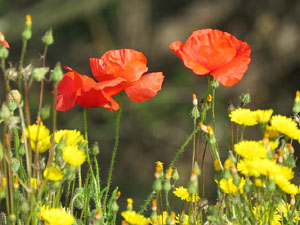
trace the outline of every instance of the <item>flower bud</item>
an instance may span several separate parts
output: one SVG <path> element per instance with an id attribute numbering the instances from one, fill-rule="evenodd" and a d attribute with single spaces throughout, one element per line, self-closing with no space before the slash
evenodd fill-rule
<path id="1" fill-rule="evenodd" d="M 230 178 L 231 178 L 231 174 L 229 169 L 225 169 L 223 174 L 223 178 L 227 180 Z"/>
<path id="2" fill-rule="evenodd" d="M 53 45 L 54 40 L 52 32 L 52 28 L 50 28 L 44 35 L 42 38 L 42 42 L 47 46 L 51 45 L 52 43 Z"/>
<path id="3" fill-rule="evenodd" d="M 133 207 L 133 199 L 131 198 L 127 198 L 127 211 L 132 211 Z"/>
<path id="4" fill-rule="evenodd" d="M 156 179 L 154 182 L 153 186 L 153 190 L 157 193 L 159 193 L 160 192 L 162 188 L 162 184 L 160 179 Z"/>
<path id="5" fill-rule="evenodd" d="M 19 154 L 22 156 L 26 153 L 25 146 L 22 144 L 19 148 Z"/>
<path id="6" fill-rule="evenodd" d="M 219 81 L 218 81 L 215 79 L 213 79 L 211 83 L 212 88 L 216 89 L 217 88 L 219 87 Z"/>
<path id="7" fill-rule="evenodd" d="M 0 48 L 0 59 L 6 59 L 7 58 L 9 54 L 9 50 L 8 49 L 3 46 L 5 45 L 1 45 Z"/>
<path id="8" fill-rule="evenodd" d="M 25 201 L 22 201 L 20 208 L 20 211 L 24 213 L 27 213 L 29 210 L 29 206 L 27 202 L 27 201 L 23 200 Z"/>
<path id="9" fill-rule="evenodd" d="M 166 180 L 163 186 L 164 191 L 165 191 L 167 192 L 171 190 L 171 186 L 170 179 L 166 179 Z"/>
<path id="10" fill-rule="evenodd" d="M 95 156 L 99 154 L 100 152 L 99 145 L 97 141 L 95 141 L 91 148 L 91 154 Z"/>
<path id="11" fill-rule="evenodd" d="M 16 215 L 12 214 L 11 213 L 8 217 L 8 224 L 15 224 L 17 218 Z"/>
<path id="12" fill-rule="evenodd" d="M 28 15 L 30 14 L 26 15 L 26 19 L 24 31 L 23 30 L 22 36 L 24 40 L 29 40 L 31 38 L 32 34 L 31 28 L 32 26 L 32 20 L 30 15 Z"/>
<path id="13" fill-rule="evenodd" d="M 244 186 L 244 190 L 247 194 L 248 193 L 251 191 L 251 184 L 249 180 L 247 180 Z"/>
<path id="14" fill-rule="evenodd" d="M 75 193 L 74 197 L 75 196 L 76 197 L 74 201 L 74 206 L 78 209 L 83 209 L 84 199 L 84 189 L 82 188 L 76 188 Z"/>
<path id="15" fill-rule="evenodd" d="M 276 188 L 276 184 L 274 180 L 270 178 L 268 183 L 267 187 L 269 191 L 274 191 Z"/>
<path id="16" fill-rule="evenodd" d="M 300 92 L 299 89 L 296 93 L 296 96 L 294 102 L 293 111 L 295 114 L 299 114 L 300 112 Z"/>
<path id="17" fill-rule="evenodd" d="M 21 103 L 22 97 L 19 91 L 15 89 L 16 90 L 12 90 L 9 92 L 8 99 L 9 102 L 13 102 L 17 104 L 17 105 Z"/>
<path id="18" fill-rule="evenodd" d="M 179 175 L 177 169 L 175 169 L 173 174 L 172 177 L 175 182 L 179 180 Z"/>
<path id="19" fill-rule="evenodd" d="M 3 102 L 0 112 L 0 119 L 4 121 L 8 119 L 10 116 L 10 111 L 8 106 L 4 103 Z"/>
<path id="20" fill-rule="evenodd" d="M 51 71 L 50 75 L 50 79 L 55 82 L 58 83 L 61 79 L 62 81 L 63 76 L 63 72 L 61 66 L 62 65 L 58 62 L 55 66 L 53 70 Z"/>
<path id="21" fill-rule="evenodd" d="M 295 200 L 295 196 L 293 195 L 289 196 L 291 197 L 290 202 L 291 206 L 295 206 L 296 201 Z"/>
<path id="22" fill-rule="evenodd" d="M 243 106 L 251 102 L 251 96 L 249 92 L 249 91 L 242 93 L 239 98 L 240 99 L 240 103 L 242 107 Z"/>
<path id="23" fill-rule="evenodd" d="M 112 203 L 112 204 L 111 208 L 114 213 L 117 213 L 119 209 L 119 207 L 116 201 L 114 200 Z"/>
<path id="24" fill-rule="evenodd" d="M 238 174 L 234 174 L 233 177 L 233 182 L 237 187 L 240 183 L 240 178 Z"/>
<path id="25" fill-rule="evenodd" d="M 41 108 L 40 115 L 43 121 L 47 119 L 48 117 L 49 119 L 50 113 L 50 106 L 49 105 L 45 105 L 45 106 Z"/>
<path id="26" fill-rule="evenodd" d="M 42 81 L 45 77 L 46 74 L 48 73 L 49 69 L 48 67 L 39 67 L 41 68 L 37 68 L 33 69 L 32 75 L 34 80 L 38 81 L 38 82 Z"/>

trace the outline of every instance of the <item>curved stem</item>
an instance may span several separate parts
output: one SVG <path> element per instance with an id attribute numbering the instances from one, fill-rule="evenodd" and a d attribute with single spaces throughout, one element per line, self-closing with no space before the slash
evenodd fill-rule
<path id="1" fill-rule="evenodd" d="M 104 199 L 103 204 L 104 208 L 104 212 L 106 212 L 106 203 L 110 186 L 111 182 L 112 174 L 113 169 L 116 155 L 119 141 L 119 131 L 120 121 L 123 109 L 123 105 L 122 92 L 120 94 L 120 107 L 116 120 L 116 128 L 115 139 L 115 143 L 112 155 L 110 166 L 107 183 L 106 188 L 107 188 L 106 190 Z"/>

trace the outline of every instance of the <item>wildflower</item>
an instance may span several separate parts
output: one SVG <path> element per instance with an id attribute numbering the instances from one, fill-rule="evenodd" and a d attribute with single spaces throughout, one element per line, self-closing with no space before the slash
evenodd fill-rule
<path id="1" fill-rule="evenodd" d="M 188 190 L 189 189 L 187 189 L 182 186 L 179 187 L 174 189 L 173 193 L 174 195 L 180 198 L 182 198 L 180 199 L 188 202 L 192 201 L 194 202 L 196 197 L 197 200 L 201 199 L 200 198 L 199 196 L 195 194 L 191 195 Z"/>
<path id="2" fill-rule="evenodd" d="M 262 218 L 266 218 L 269 223 L 267 224 L 274 225 L 279 225 L 281 224 L 282 216 L 278 213 L 277 209 L 273 215 L 273 218 L 270 218 L 270 213 L 268 209 L 264 209 L 262 206 L 258 205 L 257 207 L 253 207 L 252 211 L 258 223 L 256 224 L 262 225 L 263 223 Z"/>
<path id="3" fill-rule="evenodd" d="M 134 211 L 124 211 L 121 213 L 122 217 L 126 220 L 125 221 L 131 225 L 144 225 L 148 224 L 149 220 L 150 219 L 148 219 L 142 215 L 137 213 Z"/>
<path id="4" fill-rule="evenodd" d="M 50 147 L 51 146 L 50 133 L 49 129 L 46 126 L 45 127 L 41 121 L 39 125 L 35 124 L 28 126 L 25 131 L 26 137 L 29 138 L 32 150 L 35 151 L 36 151 L 36 143 L 37 145 L 38 143 L 37 148 L 40 153 L 42 153 L 48 150 Z"/>
<path id="5" fill-rule="evenodd" d="M 31 184 L 35 190 L 36 189 L 38 188 L 38 183 L 37 178 L 31 178 Z"/>
<path id="6" fill-rule="evenodd" d="M 162 83 L 164 79 L 163 73 L 159 72 L 144 74 L 148 69 L 146 65 L 147 61 L 146 57 L 141 52 L 130 49 L 122 49 L 118 50 L 112 50 L 108 51 L 100 58 L 90 58 L 90 64 L 92 72 L 95 78 L 101 83 L 111 82 L 115 81 L 115 85 L 107 86 L 103 89 L 112 96 L 124 90 L 130 99 L 134 102 L 142 102 L 151 98 L 154 97 L 161 88 Z"/>
<path id="7" fill-rule="evenodd" d="M 167 211 L 163 211 L 159 216 L 158 214 L 158 223 L 159 225 L 163 225 L 167 224 L 167 220 L 169 216 L 168 212 Z"/>
<path id="8" fill-rule="evenodd" d="M 3 44 L 4 48 L 10 48 L 9 44 L 5 39 L 5 37 L 1 31 L 0 34 L 0 48 Z"/>
<path id="9" fill-rule="evenodd" d="M 45 169 L 43 173 L 44 177 L 45 177 L 49 180 L 54 181 L 58 181 L 62 180 L 63 176 L 63 175 L 62 171 L 55 167 L 49 167 Z"/>
<path id="10" fill-rule="evenodd" d="M 158 162 L 155 162 L 157 168 L 160 168 L 158 169 L 163 170 L 163 163 L 160 161 L 156 161 Z"/>
<path id="11" fill-rule="evenodd" d="M 271 109 L 267 110 L 258 110 L 254 111 L 256 114 L 256 119 L 258 123 L 262 123 L 264 124 L 268 123 L 273 113 L 273 110 Z"/>
<path id="12" fill-rule="evenodd" d="M 59 130 L 55 132 L 54 139 L 56 143 L 58 143 L 63 140 L 67 141 L 66 142 L 66 146 L 72 146 L 82 144 L 86 144 L 86 141 L 83 136 L 80 132 L 81 131 L 73 130 Z"/>
<path id="13" fill-rule="evenodd" d="M 250 56 L 251 50 L 248 44 L 237 39 L 228 33 L 217 30 L 207 29 L 195 31 L 184 44 L 179 41 L 175 41 L 169 45 L 170 49 L 177 54 L 188 68 L 198 75 L 205 75 L 210 73 L 212 76 L 222 84 L 226 86 L 232 86 L 242 79 L 243 76 L 247 69 L 250 62 Z"/>
<path id="14" fill-rule="evenodd" d="M 275 127 L 271 126 L 266 126 L 265 134 L 266 133 L 268 133 L 268 137 L 271 139 L 276 139 L 278 135 L 278 132 Z"/>
<path id="15" fill-rule="evenodd" d="M 66 146 L 62 151 L 64 160 L 69 164 L 76 167 L 76 166 L 80 166 L 86 159 L 86 156 L 84 152 L 80 150 L 77 146 Z"/>
<path id="16" fill-rule="evenodd" d="M 279 132 L 287 136 L 292 139 L 300 139 L 300 131 L 297 126 L 297 123 L 290 118 L 280 115 L 276 115 L 271 118 L 271 126 L 273 127 Z"/>
<path id="17" fill-rule="evenodd" d="M 103 86 L 116 85 L 120 83 L 119 81 L 109 82 L 106 83 L 101 86 L 91 78 L 85 75 L 80 74 L 68 67 L 65 67 L 66 70 L 67 68 L 70 72 L 65 73 L 63 79 L 59 82 L 57 92 L 58 92 L 56 109 L 60 111 L 66 111 L 74 107 L 75 103 L 79 104 L 83 107 L 97 107 L 101 106 L 110 110 L 119 110 L 119 105 L 116 101 L 112 99 L 110 95 L 103 91 Z"/>
<path id="18" fill-rule="evenodd" d="M 133 205 L 133 199 L 131 198 L 127 198 L 127 209 L 128 211 L 132 211 Z"/>
<path id="19" fill-rule="evenodd" d="M 45 208 L 41 209 L 40 216 L 42 221 L 45 221 L 46 224 L 53 225 L 71 225 L 73 224 L 75 220 L 74 216 L 68 213 L 64 210 L 59 208 L 55 208 L 43 207 Z"/>
<path id="20" fill-rule="evenodd" d="M 236 153 L 245 158 L 253 159 L 256 158 L 265 158 L 267 157 L 267 153 L 268 151 L 266 147 L 259 142 L 255 141 L 242 141 L 234 145 L 234 149 Z"/>
<path id="21" fill-rule="evenodd" d="M 249 109 L 239 108 L 230 113 L 229 116 L 231 119 L 231 121 L 236 123 L 240 125 L 247 126 L 252 126 L 257 124 L 256 115 L 257 114 Z"/>
<path id="22" fill-rule="evenodd" d="M 233 178 L 232 176 L 228 179 L 221 179 L 219 183 L 219 185 L 221 189 L 223 192 L 232 194 L 243 193 L 243 189 L 246 182 L 244 178 L 242 177 L 238 186 L 233 183 Z"/>

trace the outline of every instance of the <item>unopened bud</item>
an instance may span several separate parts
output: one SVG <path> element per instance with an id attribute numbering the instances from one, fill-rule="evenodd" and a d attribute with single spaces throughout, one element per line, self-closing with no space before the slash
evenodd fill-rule
<path id="1" fill-rule="evenodd" d="M 175 182 L 178 180 L 179 180 L 179 175 L 177 169 L 175 169 L 173 174 L 172 177 Z"/>
<path id="2" fill-rule="evenodd" d="M 193 96 L 193 106 L 198 106 L 198 100 L 196 94 L 191 95 Z"/>
<path id="3" fill-rule="evenodd" d="M 247 194 L 248 193 L 251 191 L 251 184 L 249 180 L 247 180 L 244 186 L 244 190 Z"/>
<path id="4" fill-rule="evenodd" d="M 5 45 L 0 45 L 0 59 L 6 59 L 7 58 L 9 54 L 9 50 L 8 49 L 3 46 Z"/>
<path id="5" fill-rule="evenodd" d="M 28 201 L 24 201 L 21 203 L 20 210 L 21 212 L 26 213 L 29 211 L 29 206 L 27 202 Z"/>
<path id="6" fill-rule="evenodd" d="M 235 174 L 233 177 L 233 185 L 234 183 L 237 187 L 240 183 L 240 178 L 238 174 Z"/>
<path id="7" fill-rule="evenodd" d="M 300 92 L 299 89 L 296 93 L 296 96 L 294 102 L 293 111 L 295 114 L 299 114 L 300 112 Z"/>
<path id="8" fill-rule="evenodd" d="M 55 82 L 57 83 L 62 80 L 63 76 L 63 72 L 61 66 L 62 65 L 58 62 L 55 66 L 53 70 L 51 71 L 50 75 L 50 79 Z"/>
<path id="9" fill-rule="evenodd" d="M 91 151 L 91 154 L 95 156 L 99 154 L 100 152 L 100 150 L 98 142 L 97 141 L 93 143 L 95 144 L 92 145 Z"/>
<path id="10" fill-rule="evenodd" d="M 211 86 L 215 89 L 219 87 L 219 81 L 218 81 L 215 79 L 213 79 L 212 83 L 211 81 Z"/>
<path id="11" fill-rule="evenodd" d="M 127 211 L 132 211 L 133 207 L 133 199 L 131 198 L 127 198 Z"/>
<path id="12" fill-rule="evenodd" d="M 251 96 L 249 92 L 249 91 L 242 93 L 239 98 L 240 98 L 240 102 L 241 106 L 243 106 L 251 102 Z"/>
<path id="13" fill-rule="evenodd" d="M 14 179 L 14 188 L 17 189 L 19 188 L 19 180 L 16 176 Z"/>
<path id="14" fill-rule="evenodd" d="M 119 207 L 116 201 L 114 200 L 112 204 L 111 208 L 114 213 L 117 213 L 119 209 Z"/>
<path id="15" fill-rule="evenodd" d="M 153 190 L 157 193 L 159 193 L 160 192 L 162 188 L 162 184 L 160 179 L 156 179 L 154 182 L 153 186 Z"/>
<path id="16" fill-rule="evenodd" d="M 296 202 L 295 200 L 295 196 L 293 195 L 290 196 L 291 198 L 290 202 L 291 206 L 294 206 Z"/>
<path id="17" fill-rule="evenodd" d="M 167 192 L 171 190 L 171 186 L 170 179 L 166 179 L 166 180 L 163 186 L 164 191 L 165 191 Z"/>
<path id="18" fill-rule="evenodd" d="M 48 73 L 49 69 L 48 67 L 39 67 L 41 68 L 37 68 L 33 69 L 33 74 L 32 72 L 33 79 L 39 82 L 43 80 L 44 79 L 46 74 Z"/>
<path id="19" fill-rule="evenodd" d="M 47 119 L 48 117 L 49 119 L 50 113 L 50 106 L 49 105 L 45 105 L 45 106 L 41 108 L 40 115 L 43 121 Z"/>
<path id="20" fill-rule="evenodd" d="M 0 119 L 5 121 L 6 120 L 10 117 L 10 111 L 8 106 L 4 103 L 3 103 L 1 107 L 0 114 Z"/>
<path id="21" fill-rule="evenodd" d="M 269 191 L 274 191 L 276 188 L 276 184 L 274 180 L 274 178 L 273 180 L 270 176 L 269 181 L 267 187 Z"/>
<path id="22" fill-rule="evenodd" d="M 29 40 L 31 38 L 32 34 L 31 28 L 32 26 L 32 20 L 30 15 L 29 14 L 27 15 L 26 16 L 25 28 L 22 34 L 23 39 L 25 40 Z"/>
<path id="23" fill-rule="evenodd" d="M 213 97 L 212 96 L 210 93 L 207 97 L 207 102 L 211 103 L 209 102 L 211 102 Z"/>
<path id="24" fill-rule="evenodd" d="M 16 215 L 12 214 L 11 213 L 8 217 L 8 224 L 15 224 L 17 218 Z"/>
<path id="25" fill-rule="evenodd" d="M 51 45 L 52 43 L 53 45 L 54 40 L 52 32 L 52 28 L 50 28 L 44 35 L 42 38 L 42 42 L 47 46 Z"/>
<path id="26" fill-rule="evenodd" d="M 214 165 L 215 171 L 220 171 L 221 169 L 220 161 L 218 160 L 214 160 Z"/>

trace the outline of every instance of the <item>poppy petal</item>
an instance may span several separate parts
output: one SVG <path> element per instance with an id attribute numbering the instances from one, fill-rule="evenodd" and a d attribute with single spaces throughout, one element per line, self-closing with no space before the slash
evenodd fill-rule
<path id="1" fill-rule="evenodd" d="M 162 83 L 164 79 L 164 76 L 162 72 L 158 72 L 154 73 L 149 73 L 141 77 L 141 79 L 133 83 L 132 85 L 125 89 L 125 91 L 129 98 L 134 102 L 142 102 L 151 98 L 154 97 L 161 88 Z"/>
<path id="2" fill-rule="evenodd" d="M 231 86 L 235 84 L 242 79 L 243 75 L 247 71 L 250 60 L 251 49 L 249 45 L 245 42 L 242 42 L 235 58 L 225 65 L 224 65 L 215 71 L 211 72 L 211 75 L 222 84 L 225 86 Z"/>
<path id="3" fill-rule="evenodd" d="M 131 82 L 137 81 L 141 76 L 144 73 L 148 70 L 148 67 L 146 66 L 147 60 L 143 53 L 135 50 L 129 49 L 122 49 L 118 50 L 113 50 L 107 51 L 100 59 L 90 58 L 90 64 L 92 72 L 95 78 L 99 81 L 109 80 L 113 79 L 117 77 L 123 78 L 128 81 Z"/>
<path id="4" fill-rule="evenodd" d="M 76 92 L 71 92 L 66 94 L 57 96 L 56 110 L 61 111 L 66 111 L 74 107 L 76 100 Z"/>
<path id="5" fill-rule="evenodd" d="M 199 63 L 193 59 L 187 54 L 183 51 L 183 47 L 184 45 L 179 41 L 175 41 L 169 45 L 169 48 L 180 57 L 187 68 L 192 69 L 193 72 L 199 75 L 204 75 L 209 73 L 209 70 Z"/>

